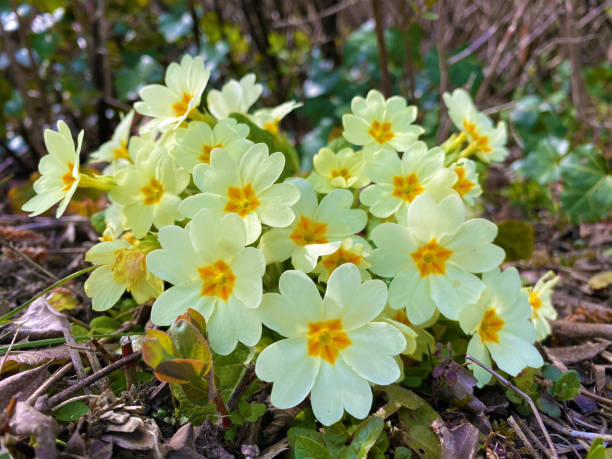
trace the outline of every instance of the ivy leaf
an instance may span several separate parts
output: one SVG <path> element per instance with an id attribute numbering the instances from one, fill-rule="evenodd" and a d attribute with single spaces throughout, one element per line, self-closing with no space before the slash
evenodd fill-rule
<path id="1" fill-rule="evenodd" d="M 563 189 L 560 197 L 562 206 L 573 221 L 584 220 L 595 220 L 606 216 L 612 208 L 612 175 L 606 158 L 595 151 L 593 145 L 583 145 L 569 155 L 563 165 L 561 169 Z"/>
<path id="2" fill-rule="evenodd" d="M 522 163 L 521 168 L 525 175 L 533 179 L 542 184 L 560 180 L 561 176 L 561 159 L 567 152 L 570 144 L 567 140 L 554 137 L 548 137 L 539 142 L 535 151 L 530 152 Z"/>
<path id="3" fill-rule="evenodd" d="M 295 441 L 295 445 L 294 447 L 296 459 L 333 459 L 332 454 L 323 446 L 312 439 L 304 436 L 298 436 Z"/>
<path id="4" fill-rule="evenodd" d="M 580 390 L 580 381 L 578 373 L 574 370 L 569 370 L 555 381 L 552 391 L 552 395 L 559 400 L 568 401 L 574 399 L 575 396 L 579 394 Z"/>
<path id="5" fill-rule="evenodd" d="M 53 412 L 53 416 L 58 420 L 68 422 L 77 420 L 90 411 L 89 407 L 85 404 L 79 401 L 75 401 L 61 407 Z"/>

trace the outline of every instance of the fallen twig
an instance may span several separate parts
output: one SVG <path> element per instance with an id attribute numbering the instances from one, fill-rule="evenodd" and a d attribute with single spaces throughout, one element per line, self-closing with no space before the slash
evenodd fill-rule
<path id="1" fill-rule="evenodd" d="M 560 335 L 571 338 L 594 338 L 599 337 L 612 340 L 612 324 L 602 324 L 588 323 L 574 322 L 563 320 L 556 320 L 551 322 L 554 335 Z"/>
<path id="2" fill-rule="evenodd" d="M 553 443 L 543 422 L 539 412 L 534 402 L 529 396 L 519 389 L 498 373 L 481 362 L 472 357 L 468 353 L 465 357 L 466 361 L 469 361 L 479 366 L 484 369 L 492 375 L 505 386 L 513 390 L 514 391 L 529 404 L 536 419 L 543 433 L 551 452 L 544 450 L 549 457 L 556 458 L 558 457 Z"/>
<path id="3" fill-rule="evenodd" d="M 515 432 L 519 437 L 527 449 L 530 455 L 536 458 L 540 455 L 537 452 L 533 447 L 522 430 L 521 428 L 512 415 L 507 419 L 507 420 L 510 425 Z"/>

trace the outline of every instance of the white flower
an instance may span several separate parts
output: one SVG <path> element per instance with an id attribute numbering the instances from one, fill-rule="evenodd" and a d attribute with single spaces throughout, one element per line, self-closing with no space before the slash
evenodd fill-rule
<path id="1" fill-rule="evenodd" d="M 298 271 L 288 271 L 282 274 L 279 284 L 280 294 L 272 293 L 264 295 L 260 309 L 263 324 L 287 338 L 266 347 L 258 358 L 256 364 L 256 374 L 261 380 L 273 382 L 271 401 L 276 408 L 284 409 L 296 406 L 310 393 L 313 411 L 318 420 L 327 426 L 341 420 L 344 410 L 360 420 L 368 415 L 372 402 L 370 383 L 382 385 L 391 384 L 399 378 L 400 370 L 395 358 L 405 347 L 404 337 L 397 329 L 387 323 L 373 322 L 385 305 L 386 287 L 381 280 L 370 280 L 362 283 L 358 267 L 347 263 L 334 271 L 330 277 L 325 297 L 322 301 L 315 284 L 307 275 Z"/>
<path id="2" fill-rule="evenodd" d="M 186 128 L 177 128 L 176 133 L 176 142 L 172 147 L 170 151 L 179 165 L 189 172 L 193 171 L 194 166 L 204 163 L 209 164 L 212 150 L 216 148 L 222 148 L 230 154 L 239 157 L 253 144 L 247 138 L 250 128 L 244 124 L 239 124 L 233 119 L 227 119 L 218 122 L 213 129 L 205 122 L 197 121 L 191 121 Z"/>
<path id="3" fill-rule="evenodd" d="M 100 266 L 91 273 L 84 286 L 86 294 L 92 298 L 92 306 L 95 311 L 102 311 L 111 308 L 119 299 L 126 290 L 130 293 L 139 305 L 152 298 L 159 296 L 163 291 L 163 281 L 154 275 L 147 269 L 146 256 L 149 250 L 137 246 L 132 246 L 125 238 L 97 243 L 86 253 L 85 260 L 96 265 Z"/>
<path id="4" fill-rule="evenodd" d="M 476 166 L 474 162 L 468 159 L 463 158 L 452 165 L 451 168 L 457 175 L 457 180 L 452 188 L 470 205 L 474 205 L 474 198 L 478 197 L 483 192 L 478 182 L 478 175 L 476 171 Z"/>
<path id="5" fill-rule="evenodd" d="M 366 213 L 358 209 L 350 209 L 353 202 L 353 194 L 347 190 L 334 190 L 323 198 L 318 205 L 316 193 L 309 182 L 300 178 L 286 180 L 300 189 L 300 197 L 293 207 L 295 218 L 291 226 L 284 228 L 273 228 L 262 236 L 259 247 L 264 254 L 268 264 L 283 261 L 291 257 L 293 267 L 305 272 L 310 272 L 315 268 L 319 256 L 326 255 L 333 253 L 339 248 L 344 239 L 357 233 L 365 227 L 366 221 Z"/>
<path id="6" fill-rule="evenodd" d="M 261 94 L 263 86 L 259 84 L 255 84 L 255 74 L 248 74 L 239 81 L 231 80 L 224 84 L 221 91 L 215 90 L 211 90 L 207 96 L 207 103 L 209 111 L 218 119 L 223 119 L 227 118 L 233 113 L 238 113 L 247 114 L 249 109 L 257 100 Z"/>
<path id="7" fill-rule="evenodd" d="M 327 282 L 333 271 L 344 263 L 351 263 L 355 265 L 359 268 L 364 281 L 372 278 L 367 270 L 372 265 L 365 259 L 372 253 L 372 248 L 366 240 L 358 236 L 352 236 L 344 240 L 339 248 L 334 252 L 328 255 L 323 255 L 313 271 L 314 274 L 319 274 L 318 282 Z"/>
<path id="8" fill-rule="evenodd" d="M 179 211 L 190 218 L 203 208 L 210 209 L 219 218 L 228 213 L 236 213 L 245 221 L 247 237 L 246 243 L 251 244 L 260 236 L 262 223 L 272 227 L 285 227 L 292 223 L 295 217 L 291 207 L 299 198 L 299 191 L 292 185 L 287 183 L 275 184 L 282 171 L 285 163 L 284 155 L 278 151 L 269 156 L 267 144 L 260 143 L 251 146 L 241 157 L 234 157 L 224 150 L 216 149 L 212 152 L 210 165 L 201 164 L 195 167 L 193 176 L 194 182 L 203 193 L 189 197 L 182 202 Z"/>
<path id="9" fill-rule="evenodd" d="M 553 271 L 549 271 L 539 279 L 535 286 L 524 289 L 529 295 L 528 299 L 532 309 L 531 316 L 531 320 L 537 332 L 537 342 L 545 339 L 551 332 L 551 328 L 548 320 L 555 320 L 558 314 L 552 303 L 551 297 L 553 288 L 561 278 L 555 275 Z"/>
<path id="10" fill-rule="evenodd" d="M 428 194 L 439 200 L 448 195 L 454 193 L 452 187 L 458 177 L 449 169 L 443 167 L 444 154 L 440 148 L 434 148 L 429 151 L 423 142 L 416 142 L 405 152 L 401 159 L 394 151 L 384 150 L 378 153 L 364 165 L 364 172 L 374 183 L 363 190 L 360 195 L 360 199 L 363 204 L 370 207 L 370 211 L 375 217 L 386 218 L 394 214 L 406 213 L 416 197 L 422 194 Z"/>
<path id="11" fill-rule="evenodd" d="M 369 270 L 380 276 L 393 278 L 389 288 L 389 301 L 392 308 L 397 309 L 405 308 L 408 319 L 418 325 L 425 322 L 438 310 L 451 320 L 457 320 L 463 307 L 477 299 L 483 287 L 481 281 L 473 274 L 488 271 L 498 266 L 504 260 L 504 251 L 491 243 L 497 234 L 497 228 L 493 222 L 478 218 L 465 221 L 465 207 L 458 195 L 448 196 L 438 204 L 430 197 L 425 195 L 416 198 L 404 219 L 400 219 L 401 224 L 383 223 L 372 231 L 371 238 L 377 247 L 367 259 L 373 265 Z"/>
<path id="12" fill-rule="evenodd" d="M 210 75 L 209 71 L 205 69 L 203 60 L 200 56 L 193 58 L 188 55 L 184 55 L 180 63 L 172 63 L 168 66 L 165 77 L 166 85 L 154 84 L 143 87 L 139 92 L 142 101 L 134 103 L 134 108 L 137 112 L 154 118 L 144 129 L 143 131 L 175 129 L 185 120 L 189 117 L 191 112 L 197 109 Z"/>
<path id="13" fill-rule="evenodd" d="M 325 194 L 337 188 L 348 188 L 359 189 L 370 183 L 370 179 L 363 173 L 364 160 L 362 151 L 355 152 L 350 148 L 344 148 L 337 152 L 337 153 L 328 148 L 323 148 L 313 157 L 314 170 L 308 178 L 317 192 Z"/>
<path id="14" fill-rule="evenodd" d="M 60 201 L 56 214 L 57 219 L 62 215 L 79 184 L 81 176 L 79 172 L 79 158 L 84 132 L 82 131 L 78 134 L 76 150 L 69 127 L 62 120 L 57 123 L 58 132 L 48 129 L 44 130 L 44 141 L 49 154 L 40 159 L 38 169 L 41 175 L 33 185 L 36 195 L 22 206 L 22 210 L 31 212 L 28 216 L 36 216 L 46 211 Z"/>
<path id="15" fill-rule="evenodd" d="M 117 172 L 115 178 L 118 185 L 110 191 L 110 196 L 113 201 L 123 206 L 122 210 L 126 226 L 134 231 L 136 236 L 140 236 L 146 233 L 153 224 L 159 229 L 183 218 L 177 209 L 181 200 L 178 195 L 187 187 L 190 177 L 188 172 L 177 167 L 174 161 L 163 147 L 157 147 L 148 158 L 143 158 L 144 155 L 139 155 L 137 162 Z"/>
<path id="16" fill-rule="evenodd" d="M 251 117 L 251 118 L 256 125 L 274 135 L 279 134 L 279 124 L 282 119 L 295 109 L 300 107 L 304 104 L 292 101 L 288 101 L 276 107 L 257 110 Z"/>
<path id="17" fill-rule="evenodd" d="M 497 269 L 483 274 L 484 289 L 476 302 L 464 308 L 459 319 L 460 326 L 467 333 L 473 335 L 468 345 L 467 353 L 486 365 L 491 367 L 491 357 L 500 369 L 514 376 L 528 366 L 538 369 L 543 363 L 542 357 L 533 345 L 536 338 L 536 331 L 529 319 L 531 311 L 527 293 L 521 290 L 521 284 L 518 272 L 515 268 L 510 268 L 502 272 Z M 491 380 L 491 374 L 476 364 L 469 364 L 478 381 L 479 388 Z"/>
<path id="18" fill-rule="evenodd" d="M 151 251 L 147 257 L 148 268 L 156 275 L 174 285 L 160 296 L 153 305 L 151 320 L 158 325 L 169 325 L 180 315 L 192 307 L 206 318 L 208 338 L 213 351 L 225 356 L 233 351 L 239 341 L 248 346 L 253 346 L 259 341 L 261 334 L 261 322 L 254 308 L 259 306 L 262 296 L 262 278 L 265 268 L 264 256 L 254 247 L 245 247 L 246 234 L 244 224 L 236 214 L 228 214 L 220 219 L 207 210 L 201 210 L 184 229 L 177 226 L 166 226 L 159 231 L 159 239 L 162 249 Z"/>
<path id="19" fill-rule="evenodd" d="M 416 118 L 417 110 L 415 106 L 407 106 L 405 99 L 397 96 L 392 97 L 386 100 L 380 92 L 375 90 L 370 90 L 365 99 L 361 97 L 354 97 L 351 104 L 352 114 L 345 114 L 342 118 L 344 130 L 343 136 L 351 143 L 364 146 L 365 157 L 385 147 L 398 151 L 405 151 L 425 131 L 419 126 L 412 124 Z"/>
<path id="20" fill-rule="evenodd" d="M 128 148 L 128 144 L 130 135 L 130 131 L 134 116 L 134 112 L 130 111 L 127 115 L 123 117 L 113 134 L 111 140 L 102 144 L 98 150 L 90 155 L 90 163 L 106 162 L 111 163 L 102 171 L 106 175 L 112 175 L 119 170 L 132 162 Z"/>
<path id="21" fill-rule="evenodd" d="M 484 162 L 488 163 L 494 161 L 503 161 L 508 154 L 508 150 L 505 147 L 507 136 L 505 124 L 501 120 L 495 128 L 490 118 L 477 110 L 467 92 L 462 89 L 455 89 L 452 94 L 446 93 L 442 96 L 448 109 L 449 116 L 457 128 L 464 132 L 467 136 L 474 153 Z"/>

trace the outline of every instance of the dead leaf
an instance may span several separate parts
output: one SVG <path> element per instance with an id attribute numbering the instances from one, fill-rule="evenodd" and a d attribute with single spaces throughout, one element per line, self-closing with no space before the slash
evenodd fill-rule
<path id="1" fill-rule="evenodd" d="M 599 273 L 592 276 L 588 283 L 589 287 L 593 290 L 602 290 L 607 288 L 612 282 L 612 271 L 605 271 Z"/>
<path id="2" fill-rule="evenodd" d="M 19 336 L 28 336 L 33 340 L 59 336 L 63 336 L 63 324 L 64 316 L 60 313 L 47 301 L 46 297 L 41 297 L 32 303 L 21 317 L 15 320 L 15 324 L 20 325 L 19 332 Z"/>
<path id="3" fill-rule="evenodd" d="M 0 375 L 4 373 L 11 372 L 19 370 L 23 366 L 37 366 L 52 361 L 62 363 L 70 359 L 70 355 L 66 346 L 60 346 L 55 348 L 18 352 L 11 352 L 5 360 L 3 365 L 0 369 Z"/>
<path id="4" fill-rule="evenodd" d="M 195 449 L 195 445 L 193 427 L 191 423 L 187 423 L 177 430 L 168 443 L 168 447 L 171 452 L 173 457 L 179 457 L 187 459 L 197 459 L 202 457 Z"/>
<path id="5" fill-rule="evenodd" d="M 608 348 L 611 343 L 606 341 L 602 342 L 589 342 L 584 344 L 564 347 L 547 348 L 547 351 L 566 364 L 571 364 L 592 359 Z"/>
<path id="6" fill-rule="evenodd" d="M 431 426 L 440 439 L 442 450 L 442 459 L 450 459 L 463 458 L 470 459 L 476 457 L 476 453 L 478 445 L 478 438 L 479 432 L 476 427 L 469 423 L 462 424 L 450 431 L 442 419 L 436 419 Z"/>
<path id="7" fill-rule="evenodd" d="M 57 456 L 56 445 L 56 439 L 61 429 L 54 419 L 41 413 L 23 401 L 19 401 L 16 406 L 15 412 L 10 421 L 9 426 L 12 432 L 17 435 L 36 435 L 37 446 L 35 449 L 37 457 L 41 459 L 52 459 Z"/>
<path id="8" fill-rule="evenodd" d="M 14 398 L 21 401 L 26 399 L 36 391 L 45 380 L 48 363 L 37 368 L 21 372 L 0 381 L 0 410 L 4 410 L 7 406 L 11 398 Z"/>

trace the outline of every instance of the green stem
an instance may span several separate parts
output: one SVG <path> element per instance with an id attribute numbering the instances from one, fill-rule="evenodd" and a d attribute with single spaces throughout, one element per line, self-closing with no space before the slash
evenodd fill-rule
<path id="1" fill-rule="evenodd" d="M 479 149 L 476 143 L 472 142 L 465 149 L 461 150 L 460 155 L 459 153 L 459 158 L 467 158 L 471 156 L 473 154 Z"/>
<path id="2" fill-rule="evenodd" d="M 9 348 L 12 350 L 25 349 L 35 347 L 59 344 L 63 344 L 66 342 L 65 338 L 49 338 L 30 342 L 13 344 L 13 345 L 0 346 L 0 355 L 3 355 Z M 90 339 L 113 338 L 119 338 L 124 336 L 145 335 L 145 332 L 131 332 L 127 333 L 101 334 L 74 336 L 75 341 L 87 341 Z"/>
<path id="3" fill-rule="evenodd" d="M 24 303 L 11 311 L 0 317 L 0 325 L 5 324 L 9 319 L 29 306 L 33 302 L 45 294 L 69 281 L 73 279 L 89 272 L 99 267 L 94 265 L 71 274 L 61 279 L 45 289 L 40 292 L 29 300 Z"/>
<path id="4" fill-rule="evenodd" d="M 79 188 L 92 188 L 100 190 L 105 192 L 109 191 L 116 186 L 116 183 L 112 177 L 108 176 L 96 175 L 94 176 L 83 173 L 80 174 Z"/>
<path id="5" fill-rule="evenodd" d="M 458 135 L 454 134 L 448 139 L 443 143 L 441 147 L 445 152 L 448 155 L 458 148 L 466 141 L 467 137 L 465 133 L 461 131 Z"/>

